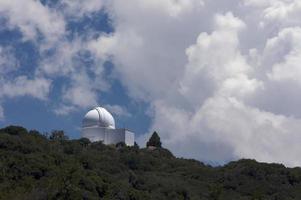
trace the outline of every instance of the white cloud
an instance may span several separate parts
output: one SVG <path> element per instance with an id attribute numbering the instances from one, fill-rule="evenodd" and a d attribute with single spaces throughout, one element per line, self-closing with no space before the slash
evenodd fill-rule
<path id="1" fill-rule="evenodd" d="M 115 0 L 106 5 L 114 25 L 115 33 L 108 35 L 102 35 L 96 40 L 89 41 L 89 48 L 102 62 L 107 59 L 112 61 L 115 65 L 115 72 L 129 91 L 131 97 L 144 100 L 150 103 L 154 114 L 150 130 L 158 130 L 165 146 L 174 151 L 176 155 L 214 161 L 226 161 L 238 158 L 247 157 L 270 162 L 281 162 L 291 166 L 301 165 L 298 159 L 301 149 L 297 146 L 301 138 L 297 133 L 300 128 L 300 118 L 291 116 L 276 108 L 283 108 L 289 111 L 289 102 L 283 105 L 274 98 L 284 98 L 276 95 L 278 89 L 279 94 L 286 94 L 297 99 L 301 96 L 293 90 L 289 90 L 293 85 L 279 82 L 279 80 L 298 80 L 299 72 L 296 64 L 299 56 L 298 43 L 300 20 L 296 17 L 298 13 L 298 1 L 273 1 L 241 0 L 240 2 L 222 1 L 217 4 L 212 1 L 205 1 L 199 4 L 194 1 L 185 2 L 177 1 L 134 1 L 128 2 Z M 138 138 L 142 145 L 147 135 L 143 135 Z"/>
<path id="2" fill-rule="evenodd" d="M 199 7 L 204 5 L 204 1 L 200 0 L 193 0 L 189 1 L 181 0 L 173 1 L 175 0 L 168 0 L 162 1 L 158 0 L 155 0 L 151 1 L 145 1 L 139 2 L 140 6 L 143 8 L 149 9 L 158 10 L 165 12 L 167 14 L 172 17 L 177 17 L 182 14 L 186 12 L 190 12 L 192 10 L 196 7 Z"/>
<path id="3" fill-rule="evenodd" d="M 246 57 L 241 54 L 239 47 L 239 41 L 238 34 L 246 25 L 239 19 L 234 17 L 232 13 L 228 13 L 225 15 L 217 15 L 215 18 L 216 31 L 209 35 L 206 33 L 201 33 L 198 38 L 196 44 L 190 46 L 186 51 L 188 59 L 184 75 L 180 83 L 180 93 L 187 98 L 190 103 L 195 106 L 198 106 L 202 104 L 204 100 L 218 92 L 225 96 L 235 96 L 243 98 L 248 95 L 263 87 L 262 83 L 255 79 L 250 79 L 247 75 L 252 74 L 253 70 L 251 66 L 247 62 Z"/>
<path id="4" fill-rule="evenodd" d="M 273 2 L 275 0 L 244 0 L 244 4 L 248 6 L 254 6 L 263 7 L 267 6 Z"/>
<path id="5" fill-rule="evenodd" d="M 43 78 L 27 79 L 29 78 L 24 76 L 20 76 L 10 81 L 5 80 L 1 81 L 3 83 L 0 87 L 0 96 L 3 97 L 7 97 L 11 98 L 15 97 L 28 95 L 38 99 L 44 100 L 48 98 L 47 97 L 49 93 L 51 85 L 51 81 L 47 79 Z"/>
<path id="6" fill-rule="evenodd" d="M 53 42 L 58 40 L 65 32 L 65 22 L 63 18 L 56 12 L 51 10 L 47 7 L 43 5 L 40 1 L 30 0 L 0 0 L 0 10 L 1 16 L 7 18 L 10 28 L 18 28 L 22 33 L 25 40 L 37 40 L 40 32 L 44 36 L 47 42 Z"/>
<path id="7" fill-rule="evenodd" d="M 159 131 L 165 145 L 178 155 L 197 158 L 201 160 L 223 162 L 239 158 L 255 158 L 260 161 L 269 162 L 284 162 L 288 165 L 293 166 L 300 165 L 298 158 L 300 151 L 298 146 L 300 138 L 298 131 L 300 128 L 300 120 L 294 119 L 289 119 L 283 116 L 278 116 L 271 113 L 261 111 L 255 108 L 249 107 L 234 98 L 228 98 L 216 96 L 207 100 L 205 104 L 193 113 L 178 109 L 166 104 L 156 104 L 156 114 L 153 128 Z M 293 152 L 288 156 L 286 150 L 288 147 Z"/>
<path id="8" fill-rule="evenodd" d="M 60 105 L 54 109 L 54 113 L 57 115 L 65 116 L 66 115 L 70 114 L 70 113 L 75 111 L 77 110 L 76 107 L 71 105 L 72 106 L 61 104 L 63 105 Z"/>
<path id="9" fill-rule="evenodd" d="M 5 117 L 4 116 L 4 110 L 2 106 L 0 104 L 0 121 L 3 121 Z"/>
<path id="10" fill-rule="evenodd" d="M 1 47 L 0 45 L 0 74 L 5 74 L 16 70 L 17 68 L 18 70 L 19 65 L 18 61 L 15 57 L 12 52 L 12 48 L 6 47 Z"/>
<path id="11" fill-rule="evenodd" d="M 301 137 L 298 133 L 300 129 L 300 119 L 289 118 L 279 115 L 275 115 L 271 113 L 262 111 L 258 109 L 247 106 L 233 98 L 223 98 L 216 97 L 208 100 L 199 113 L 201 117 L 195 120 L 196 126 L 200 123 L 199 119 L 204 120 L 208 129 L 211 130 L 211 137 L 215 141 L 221 140 L 233 148 L 233 155 L 238 158 L 245 157 L 258 159 L 259 161 L 272 162 L 285 162 L 285 164 L 292 166 L 300 165 L 301 163 L 298 158 L 298 154 L 300 153 L 299 144 Z M 287 151 L 289 151 L 289 157 Z"/>
<path id="12" fill-rule="evenodd" d="M 273 66 L 271 71 L 268 75 L 270 79 L 279 81 L 284 80 L 288 80 L 295 81 L 301 84 L 301 71 L 300 67 L 301 57 L 301 46 L 299 42 L 301 39 L 301 27 L 295 27 L 289 28 L 284 29 L 275 37 L 267 41 L 267 45 L 265 51 L 267 55 L 266 56 L 269 62 Z"/>
<path id="13" fill-rule="evenodd" d="M 269 6 L 264 10 L 264 17 L 268 19 L 285 20 L 289 20 L 292 18 L 290 17 L 294 17 L 298 16 L 301 9 L 301 2 L 297 0 L 289 1 L 282 1 L 276 0 L 278 1 L 271 1 Z"/>
<path id="14" fill-rule="evenodd" d="M 259 9 L 260 11 L 258 16 L 254 16 L 257 18 L 259 17 L 260 22 L 260 26 L 263 28 L 269 27 L 273 27 L 274 29 L 280 27 L 288 27 L 298 25 L 300 25 L 300 20 L 299 20 L 301 8 L 301 2 L 298 0 L 264 0 L 260 1 L 256 0 L 244 0 L 245 5 L 248 6 L 252 7 L 252 9 Z"/>
<path id="15" fill-rule="evenodd" d="M 103 0 L 87 0 L 83 1 L 79 0 L 63 0 L 59 3 L 64 7 L 64 13 L 73 17 L 81 17 L 85 15 L 88 15 L 94 12 L 100 11 L 102 8 L 104 3 Z"/>
<path id="16" fill-rule="evenodd" d="M 214 20 L 216 25 L 216 29 L 219 29 L 227 31 L 234 31 L 243 29 L 246 26 L 244 22 L 238 18 L 234 16 L 233 17 L 233 13 L 229 12 L 224 15 L 218 14 L 216 15 Z"/>
<path id="17" fill-rule="evenodd" d="M 203 2 L 197 1 L 175 1 L 171 0 L 163 1 L 139 1 L 135 0 L 130 2 L 124 1 L 111 1 L 106 7 L 113 21 L 115 32 L 109 35 L 102 35 L 96 40 L 92 40 L 89 45 L 92 52 L 100 59 L 113 59 L 115 66 L 115 71 L 130 90 L 131 96 L 143 99 L 153 98 L 155 96 L 163 96 L 166 92 L 166 88 L 160 87 L 160 83 L 168 88 L 172 88 L 176 81 L 183 71 L 182 67 L 186 61 L 184 50 L 193 41 L 203 25 L 195 25 L 196 20 L 202 17 Z M 173 70 L 169 70 L 172 66 Z"/>
<path id="18" fill-rule="evenodd" d="M 82 46 L 83 45 L 79 39 L 76 39 L 71 42 L 66 41 L 62 41 L 60 44 L 55 47 L 55 50 L 53 54 L 48 56 L 44 56 L 41 60 L 37 69 L 37 74 L 41 74 L 50 76 L 54 77 L 63 76 L 69 76 L 73 73 L 77 71 L 80 66 L 79 60 L 77 60 L 78 55 L 81 50 L 83 49 Z"/>
<path id="19" fill-rule="evenodd" d="M 124 107 L 117 105 L 104 105 L 105 109 L 106 108 L 112 113 L 118 116 L 125 117 L 129 117 L 131 116 L 131 112 L 130 114 L 129 111 Z"/>
<path id="20" fill-rule="evenodd" d="M 96 106 L 97 104 L 97 95 L 95 91 L 93 91 L 93 85 L 85 72 L 79 72 L 79 74 L 75 75 L 73 75 L 72 85 L 71 86 L 66 88 L 64 92 L 63 90 L 64 95 L 63 96 L 63 100 L 76 106 L 87 108 L 87 107 Z"/>
<path id="21" fill-rule="evenodd" d="M 256 155 L 242 155 L 237 153 L 236 150 L 238 144 L 233 142 L 237 140 L 243 142 L 237 138 L 242 131 L 239 126 L 243 127 L 247 130 L 245 134 L 253 133 L 251 127 L 243 126 L 249 122 L 237 116 L 240 114 L 233 113 L 233 119 L 227 117 L 231 116 L 231 109 L 222 106 L 228 101 L 221 101 L 224 99 L 234 99 L 238 98 L 242 100 L 247 96 L 253 93 L 263 85 L 260 81 L 247 77 L 252 73 L 252 69 L 240 51 L 238 34 L 245 25 L 240 19 L 234 17 L 230 12 L 224 15 L 217 15 L 215 18 L 216 30 L 211 34 L 201 33 L 195 44 L 187 48 L 188 63 L 182 80 L 180 89 L 181 93 L 193 109 L 188 110 L 178 109 L 179 105 L 173 105 L 165 99 L 159 103 L 155 103 L 156 116 L 152 129 L 158 128 L 164 134 L 164 138 L 167 144 L 172 150 L 180 155 L 186 155 L 184 146 L 193 146 L 193 156 L 200 159 L 211 160 L 228 160 L 239 157 L 246 156 L 255 157 L 261 159 Z M 233 126 L 233 131 L 227 132 L 226 126 Z M 238 123 L 234 123 L 235 117 L 241 120 Z M 206 155 L 196 152 L 206 151 Z M 227 134 L 230 134 L 231 139 L 227 140 Z M 181 142 L 181 148 L 176 147 Z M 219 151 L 212 148 L 217 148 L 219 145 Z M 225 116 L 220 115 L 225 111 Z M 223 123 L 229 119 L 230 122 Z M 233 123 L 229 124 L 232 119 Z M 157 118 L 161 119 L 158 122 Z"/>
<path id="22" fill-rule="evenodd" d="M 96 98 L 97 98 L 95 93 L 88 89 L 83 86 L 74 86 L 76 87 L 69 88 L 64 95 L 63 99 L 68 102 L 70 102 L 75 105 L 82 107 L 96 106 L 97 104 Z"/>

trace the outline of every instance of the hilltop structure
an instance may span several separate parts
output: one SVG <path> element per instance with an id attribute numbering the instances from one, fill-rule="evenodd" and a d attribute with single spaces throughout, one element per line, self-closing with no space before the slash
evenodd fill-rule
<path id="1" fill-rule="evenodd" d="M 97 141 L 101 141 L 105 144 L 116 144 L 122 142 L 129 146 L 133 146 L 134 144 L 134 133 L 124 128 L 120 129 L 116 129 L 115 126 L 115 121 L 113 117 L 110 112 L 108 112 L 105 108 L 101 107 L 95 107 L 95 108 L 89 111 L 84 117 L 82 124 L 81 136 L 87 138 L 91 141 L 93 142 Z"/>

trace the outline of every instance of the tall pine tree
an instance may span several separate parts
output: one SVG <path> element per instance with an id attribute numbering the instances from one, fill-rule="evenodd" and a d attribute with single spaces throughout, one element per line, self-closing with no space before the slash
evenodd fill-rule
<path id="1" fill-rule="evenodd" d="M 160 138 L 156 131 L 155 131 L 150 138 L 146 145 L 147 147 L 152 146 L 156 147 L 161 148 L 161 143 Z"/>

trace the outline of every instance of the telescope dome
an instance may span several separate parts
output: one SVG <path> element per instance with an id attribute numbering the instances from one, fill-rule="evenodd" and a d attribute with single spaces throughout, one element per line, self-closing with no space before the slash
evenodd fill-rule
<path id="1" fill-rule="evenodd" d="M 108 128 L 115 129 L 115 121 L 113 117 L 110 112 L 108 112 L 105 108 L 101 107 L 95 107 L 95 108 L 91 110 L 85 115 L 83 120 L 82 122 L 82 126 L 83 128 L 88 127 L 95 127 L 93 126 Z"/>

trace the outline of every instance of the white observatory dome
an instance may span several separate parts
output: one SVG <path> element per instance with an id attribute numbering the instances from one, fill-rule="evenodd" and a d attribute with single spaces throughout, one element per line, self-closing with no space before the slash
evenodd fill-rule
<path id="1" fill-rule="evenodd" d="M 115 129 L 115 122 L 113 117 L 105 108 L 99 107 L 97 107 L 92 110 L 91 110 L 85 115 L 83 120 L 82 123 L 82 127 L 91 127 L 95 126 L 108 128 Z"/>

